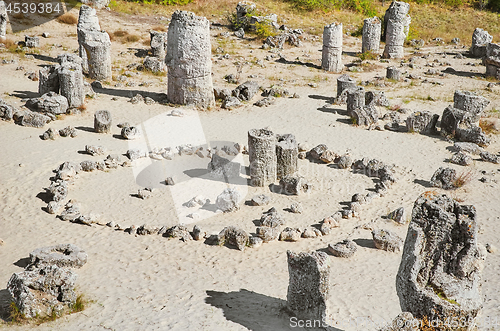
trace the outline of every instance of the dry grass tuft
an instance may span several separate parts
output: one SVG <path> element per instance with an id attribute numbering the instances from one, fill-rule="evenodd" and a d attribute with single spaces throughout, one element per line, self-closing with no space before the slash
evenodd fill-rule
<path id="1" fill-rule="evenodd" d="M 479 126 L 485 134 L 498 134 L 499 132 L 497 129 L 497 125 L 496 127 L 494 120 L 496 119 L 481 119 L 479 122 Z"/>
<path id="2" fill-rule="evenodd" d="M 129 33 L 127 31 L 121 30 L 116 30 L 118 31 L 115 31 L 111 34 L 115 37 L 120 38 L 127 36 Z"/>
<path id="3" fill-rule="evenodd" d="M 460 173 L 455 180 L 454 179 L 453 185 L 455 188 L 459 188 L 465 185 L 470 182 L 473 178 L 473 172 L 472 170 L 468 170 Z"/>
<path id="4" fill-rule="evenodd" d="M 167 27 L 165 26 L 161 26 L 159 25 L 152 28 L 152 30 L 156 31 L 165 32 L 167 31 Z"/>
<path id="5" fill-rule="evenodd" d="M 125 41 L 128 42 L 136 42 L 140 40 L 140 36 L 136 35 L 128 35 L 125 37 Z"/>
<path id="6" fill-rule="evenodd" d="M 57 21 L 61 23 L 72 25 L 76 25 L 78 22 L 78 18 L 74 15 L 71 13 L 65 13 L 57 18 Z"/>

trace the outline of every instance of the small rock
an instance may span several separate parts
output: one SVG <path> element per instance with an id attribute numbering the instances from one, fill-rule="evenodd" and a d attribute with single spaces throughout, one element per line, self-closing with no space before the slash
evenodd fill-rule
<path id="1" fill-rule="evenodd" d="M 239 209 L 239 208 L 238 204 L 241 197 L 240 193 L 234 188 L 227 188 L 218 196 L 216 200 L 216 207 L 224 212 L 231 212 Z"/>
<path id="2" fill-rule="evenodd" d="M 55 129 L 51 128 L 50 128 L 46 131 L 45 131 L 41 137 L 42 140 L 56 140 L 54 139 L 58 136 L 58 132 Z"/>
<path id="3" fill-rule="evenodd" d="M 287 227 L 280 233 L 280 237 L 279 240 L 282 241 L 289 241 L 294 242 L 298 241 L 301 237 L 302 232 L 300 229 L 296 228 L 291 228 Z"/>
<path id="4" fill-rule="evenodd" d="M 302 236 L 304 238 L 314 238 L 322 236 L 322 235 L 321 231 L 313 227 L 308 227 L 303 231 Z"/>
<path id="5" fill-rule="evenodd" d="M 295 202 L 291 204 L 290 209 L 292 213 L 301 213 L 303 212 L 303 208 L 301 203 L 297 202 Z"/>
<path id="6" fill-rule="evenodd" d="M 144 199 L 142 200 L 150 198 L 152 195 L 153 188 L 146 188 L 144 189 L 139 189 L 137 194 L 139 198 Z"/>
<path id="7" fill-rule="evenodd" d="M 104 147 L 95 145 L 86 145 L 85 148 L 86 153 L 87 153 L 93 156 L 98 155 L 103 155 L 105 152 Z"/>
<path id="8" fill-rule="evenodd" d="M 62 137 L 69 137 L 73 138 L 77 136 L 77 132 L 76 129 L 70 126 L 68 126 L 60 130 L 59 131 L 59 135 Z"/>
<path id="9" fill-rule="evenodd" d="M 400 224 L 406 224 L 405 213 L 404 207 L 401 207 L 393 211 L 387 215 L 388 219 L 390 219 Z"/>
<path id="10" fill-rule="evenodd" d="M 498 251 L 497 247 L 492 244 L 487 243 L 485 246 L 486 249 L 488 253 L 494 254 L 495 253 Z"/>
<path id="11" fill-rule="evenodd" d="M 194 225 L 193 229 L 192 234 L 193 239 L 199 241 L 197 240 L 202 240 L 207 237 L 207 235 L 206 231 L 202 231 L 200 227 L 198 225 Z"/>
<path id="12" fill-rule="evenodd" d="M 249 238 L 249 246 L 253 248 L 257 248 L 261 246 L 263 242 L 263 240 L 259 237 L 255 237 L 253 236 Z"/>
<path id="13" fill-rule="evenodd" d="M 121 131 L 121 136 L 126 139 L 130 140 L 139 138 L 141 135 L 139 129 L 136 127 L 123 127 Z"/>
<path id="14" fill-rule="evenodd" d="M 461 151 L 460 151 L 456 153 L 451 157 L 450 162 L 458 165 L 467 166 L 471 165 L 473 161 L 472 157 L 471 157 L 463 152 Z"/>
<path id="15" fill-rule="evenodd" d="M 388 251 L 393 252 L 398 252 L 402 250 L 404 242 L 402 238 L 395 234 L 387 230 L 377 229 L 372 231 L 373 240 L 376 248 L 379 249 Z"/>
<path id="16" fill-rule="evenodd" d="M 354 255 L 354 254 L 357 250 L 357 244 L 351 240 L 346 239 L 346 240 L 337 243 L 333 245 L 329 244 L 328 247 L 328 251 L 334 255 L 334 256 L 339 257 L 348 258 Z"/>
<path id="17" fill-rule="evenodd" d="M 172 177 L 167 177 L 167 179 L 165 181 L 166 185 L 175 185 L 175 183 Z"/>
<path id="18" fill-rule="evenodd" d="M 261 194 L 259 195 L 255 195 L 251 200 L 251 204 L 254 206 L 264 206 L 269 204 L 270 202 L 270 197 L 265 195 L 266 194 Z"/>

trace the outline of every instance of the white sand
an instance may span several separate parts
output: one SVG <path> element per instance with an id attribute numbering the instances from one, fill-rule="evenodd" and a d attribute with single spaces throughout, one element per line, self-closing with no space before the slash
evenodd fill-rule
<path id="1" fill-rule="evenodd" d="M 42 210 L 47 204 L 38 196 L 48 184 L 55 168 L 65 161 L 101 160 L 81 153 L 87 145 L 103 145 L 110 154 L 124 154 L 129 147 L 127 141 L 116 138 L 121 130 L 114 125 L 110 135 L 92 133 L 94 111 L 104 109 L 111 111 L 114 124 L 126 121 L 139 124 L 177 108 L 160 105 L 131 104 L 125 91 L 145 91 L 164 92 L 166 77 L 138 76 L 137 81 L 155 81 L 152 87 L 116 88 L 108 85 L 109 93 L 88 101 L 87 111 L 49 124 L 43 129 L 25 128 L 12 123 L 0 122 L 0 200 L 0 238 L 6 242 L 0 248 L 0 302 L 4 308 L 9 299 L 6 285 L 11 275 L 22 270 L 16 263 L 36 248 L 61 243 L 73 243 L 88 252 L 88 263 L 78 271 L 77 289 L 93 302 L 84 311 L 38 326 L 37 330 L 290 330 L 287 316 L 280 311 L 286 301 L 288 278 L 286 250 L 303 251 L 325 250 L 327 246 L 349 237 L 361 245 L 352 259 L 331 258 L 331 298 L 328 303 L 332 319 L 339 323 L 358 318 L 389 321 L 401 311 L 394 283 L 402 254 L 374 250 L 370 231 L 356 227 L 368 223 L 391 230 L 405 238 L 407 228 L 381 217 L 403 205 L 409 216 L 416 197 L 430 189 L 424 186 L 438 167 L 446 165 L 463 172 L 462 167 L 444 162 L 453 154 L 446 148 L 452 145 L 441 138 L 407 133 L 371 131 L 349 125 L 344 106 L 331 106 L 326 100 L 336 95 L 336 74 L 324 73 L 318 69 L 264 61 L 267 68 L 245 67 L 242 77 L 256 73 L 258 83 L 265 87 L 277 82 L 271 77 L 282 77 L 287 81 L 285 87 L 301 95 L 299 99 L 281 98 L 271 107 L 259 108 L 250 103 L 231 111 L 217 109 L 198 113 L 200 131 L 184 132 L 183 138 L 246 143 L 248 129 L 270 126 L 275 133 L 294 133 L 299 142 L 307 142 L 311 148 L 322 142 L 340 155 L 349 150 L 354 158 L 370 157 L 396 166 L 397 182 L 385 196 L 363 206 L 360 217 L 341 221 L 341 227 L 320 238 L 303 239 L 296 243 L 272 242 L 243 252 L 227 247 L 210 246 L 196 241 L 186 243 L 157 236 L 136 236 L 97 225 L 91 227 L 64 222 Z M 141 187 L 135 183 L 133 167 L 82 173 L 70 188 L 69 198 L 81 203 L 83 211 L 100 214 L 102 223 L 113 221 L 124 226 L 148 224 L 172 226 L 180 222 L 191 222 L 212 233 L 217 233 L 226 225 L 237 225 L 252 233 L 262 212 L 273 206 L 285 215 L 287 226 L 305 227 L 316 224 L 342 207 L 354 194 L 375 186 L 370 177 L 299 159 L 300 172 L 314 184 L 311 193 L 301 197 L 287 196 L 270 192 L 269 188 L 240 187 L 247 201 L 255 194 L 265 193 L 271 196 L 271 206 L 251 207 L 243 203 L 238 212 L 217 215 L 212 209 L 201 211 L 203 219 L 195 221 L 183 217 L 194 211 L 180 205 L 201 192 L 213 203 L 226 184 L 192 178 L 182 172 L 186 169 L 205 169 L 209 160 L 185 155 L 173 161 L 153 161 L 164 173 L 157 178 L 173 173 L 185 181 L 171 189 L 160 184 L 150 200 L 142 200 L 132 196 Z M 428 77 L 432 81 L 443 82 L 442 86 L 423 83 L 419 86 L 393 82 L 383 89 L 393 104 L 402 104 L 403 98 L 411 101 L 403 107 L 440 113 L 451 103 L 454 89 L 476 90 L 492 101 L 488 109 L 499 107 L 498 86 L 491 93 L 484 89 L 488 82 L 480 79 L 454 75 Z M 500 223 L 499 166 L 476 160 L 470 168 L 475 178 L 461 189 L 446 193 L 476 207 L 480 226 L 479 241 L 500 246 L 497 228 Z M 6 101 L 21 106 L 18 94 L 37 93 L 37 84 L 24 77 L 24 71 L 35 70 L 45 61 L 21 59 L 18 64 L 0 65 L 0 93 Z M 488 255 L 483 275 L 484 316 L 500 316 L 500 257 L 498 253 Z M 457 71 L 484 73 L 484 67 L 469 67 L 466 62 L 480 63 L 475 59 L 456 60 L 451 56 L 436 55 L 443 47 L 429 47 L 421 52 L 434 54 L 428 59 L 417 58 L 420 69 L 401 68 L 421 76 L 428 68 L 422 65 L 435 59 L 451 63 Z M 38 33 L 49 30 L 55 37 L 41 40 L 42 45 L 62 42 L 71 51 L 76 50 L 76 37 L 66 36 L 77 28 L 50 22 L 31 31 Z M 290 60 L 308 54 L 318 65 L 320 42 L 306 42 L 302 48 L 286 47 L 282 53 Z M 78 128 L 78 137 L 43 141 L 38 137 L 49 127 L 60 129 L 69 125 Z M 236 73 L 232 58 L 214 64 L 214 85 L 234 87 L 221 80 L 226 73 Z M 113 54 L 119 67 L 142 60 L 131 53 L 121 57 L 116 54 L 132 46 L 113 43 Z M 101 11 L 101 26 L 112 31 L 125 27 L 112 14 Z M 351 74 L 357 81 L 385 75 L 385 66 L 399 61 L 380 64 L 375 71 Z M 246 46 L 239 51 L 244 56 L 262 59 L 269 53 L 250 42 L 253 53 Z M 345 52 L 358 52 L 361 47 L 360 39 L 347 37 Z M 299 200 L 304 208 L 303 214 L 293 214 L 283 210 Z M 487 150 L 497 153 L 500 149 L 499 136 L 494 136 Z M 32 326 L 12 326 L 0 321 L 0 327 L 24 331 Z M 54 57 L 63 51 L 55 49 L 41 53 Z M 366 324 L 366 328 L 340 327 L 345 330 L 376 329 Z M 481 176 L 494 179 L 489 183 L 478 182 Z M 2 53 L 0 58 L 18 58 L 10 53 Z M 146 39 L 148 24 L 139 27 Z M 318 88 L 311 88 L 306 84 L 317 80 Z M 344 64 L 353 61 L 353 57 L 345 54 Z M 439 101 L 424 101 L 428 94 Z M 196 115 L 192 109 L 183 109 L 187 114 Z M 132 47 L 146 49 L 139 42 Z M 120 90 L 116 102 L 110 99 Z M 449 53 L 459 51 L 448 46 Z M 20 64 L 26 70 L 15 71 Z M 483 170 L 496 175 L 482 175 Z"/>

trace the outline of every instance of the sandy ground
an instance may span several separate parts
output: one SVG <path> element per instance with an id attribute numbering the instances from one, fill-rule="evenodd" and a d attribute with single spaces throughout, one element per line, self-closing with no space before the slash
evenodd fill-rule
<path id="1" fill-rule="evenodd" d="M 473 180 L 462 188 L 447 193 L 466 204 L 473 204 L 478 211 L 479 241 L 499 246 L 500 203 L 499 192 L 500 166 L 476 160 L 468 169 L 445 162 L 452 154 L 449 148 L 452 144 L 443 138 L 391 131 L 372 131 L 350 125 L 343 106 L 333 106 L 329 100 L 336 95 L 336 75 L 318 69 L 321 57 L 321 40 L 307 36 L 300 49 L 287 45 L 280 53 L 290 62 L 284 63 L 264 59 L 273 53 L 260 49 L 260 42 L 218 36 L 224 29 L 212 30 L 213 44 L 226 49 L 220 54 L 214 54 L 214 86 L 235 88 L 222 79 L 225 74 L 237 74 L 237 61 L 245 62 L 240 77 L 242 83 L 250 74 L 264 88 L 279 83 L 301 98 L 279 98 L 274 105 L 262 109 L 253 105 L 258 97 L 241 107 L 230 111 L 217 108 L 204 112 L 181 107 L 187 114 L 182 124 L 179 118 L 164 117 L 176 108 L 159 104 L 130 104 L 129 98 L 139 92 L 165 93 L 167 77 L 135 73 L 119 87 L 115 80 L 88 102 L 86 111 L 51 123 L 41 130 L 0 121 L 1 156 L 0 161 L 0 237 L 5 242 L 0 248 L 0 304 L 4 310 L 10 299 L 6 287 L 11 274 L 20 272 L 30 252 L 36 248 L 61 243 L 73 243 L 88 252 L 88 263 L 78 271 L 77 290 L 92 301 L 85 310 L 36 327 L 41 330 L 293 330 L 282 308 L 286 302 L 288 279 L 286 251 L 326 251 L 327 245 L 351 237 L 361 247 L 352 259 L 331 258 L 331 298 L 328 302 L 330 317 L 340 324 L 356 320 L 389 321 L 401 312 L 395 288 L 395 279 L 402 254 L 374 249 L 370 231 L 362 229 L 364 224 L 392 230 L 404 238 L 408 229 L 382 217 L 402 205 L 410 215 L 413 203 L 420 194 L 430 189 L 428 182 L 438 166 L 449 166 L 461 172 L 471 169 Z M 291 133 L 311 147 L 323 143 L 339 154 L 349 151 L 354 158 L 369 157 L 394 165 L 399 180 L 386 195 L 364 206 L 359 217 L 344 221 L 327 236 L 291 243 L 275 241 L 243 252 L 229 247 L 211 246 L 198 241 L 184 242 L 159 236 L 135 236 L 100 225 L 86 226 L 64 222 L 45 212 L 44 190 L 55 168 L 65 161 L 100 160 L 84 153 L 85 145 L 103 145 L 110 154 L 124 154 L 129 147 L 127 141 L 117 138 L 121 130 L 114 125 L 110 135 L 92 133 L 94 111 L 106 109 L 112 113 L 114 123 L 127 122 L 140 125 L 150 138 L 193 141 L 246 143 L 248 129 L 270 126 L 276 133 Z M 183 155 L 171 161 L 149 161 L 155 167 L 149 179 L 159 181 L 173 174 L 181 188 L 159 185 L 151 199 L 143 200 L 133 196 L 141 186 L 136 181 L 136 166 L 80 174 L 70 189 L 69 198 L 81 204 L 83 211 L 99 214 L 102 225 L 112 220 L 123 227 L 146 224 L 172 226 L 181 222 L 199 226 L 211 233 L 217 233 L 226 225 L 238 225 L 252 234 L 262 213 L 273 205 L 285 215 L 287 226 L 303 227 L 315 224 L 343 207 L 353 194 L 373 188 L 374 184 L 370 178 L 331 166 L 299 159 L 300 172 L 314 185 L 311 193 L 298 197 L 274 193 L 268 188 L 248 187 L 237 182 L 246 202 L 255 194 L 265 193 L 271 197 L 271 205 L 257 208 L 243 202 L 239 211 L 226 214 L 214 213 L 213 201 L 228 184 L 196 178 L 207 166 L 209 159 Z M 429 57 L 415 56 L 414 70 L 398 59 L 385 63 L 373 60 L 360 72 L 348 73 L 359 82 L 385 76 L 385 66 L 403 64 L 402 71 L 422 78 L 404 82 L 386 82 L 384 87 L 368 86 L 364 88 L 385 91 L 392 105 L 400 105 L 413 111 L 426 110 L 439 114 L 451 103 L 456 89 L 476 91 L 492 101 L 487 109 L 499 108 L 498 85 L 488 89 L 479 59 L 454 59 L 457 53 L 467 51 L 465 46 L 431 46 L 417 51 Z M 30 60 L 7 52 L 0 53 L 1 59 L 15 59 L 16 63 L 0 65 L 0 94 L 5 101 L 20 107 L 22 98 L 36 96 L 38 83 L 25 77 L 26 71 L 38 71 L 40 65 L 49 63 L 64 50 L 76 52 L 76 28 L 52 21 L 30 30 L 31 34 L 51 33 L 51 38 L 41 39 L 41 51 Z M 142 40 L 133 44 L 112 43 L 113 63 L 116 77 L 131 63 L 143 61 L 140 57 L 148 48 L 141 43 L 148 38 L 147 30 L 166 22 L 151 18 L 130 18 L 99 10 L 101 26 L 108 31 L 123 29 L 141 36 Z M 500 258 L 498 254 L 488 254 L 483 275 L 484 316 L 500 318 Z M 210 208 L 198 212 L 204 217 L 195 221 L 184 216 L 197 211 L 181 205 L 200 193 L 211 200 Z M 59 130 L 69 125 L 78 128 L 78 137 L 43 141 L 39 137 L 49 126 Z M 361 38 L 345 37 L 344 64 L 350 64 L 361 47 Z M 425 64 L 433 64 L 440 74 L 450 66 L 456 71 L 443 76 L 423 74 L 430 68 Z M 366 323 L 361 327 L 353 325 L 338 326 L 342 330 L 375 330 L 374 324 Z M 293 214 L 285 210 L 296 200 L 304 206 L 303 214 Z M 493 134 L 489 152 L 500 152 L 500 138 Z M 0 327 L 23 331 L 35 327 L 11 325 L 4 321 Z M 161 119 L 166 120 L 163 130 L 154 125 Z M 239 155 L 243 163 L 248 163 L 248 155 Z M 487 183 L 479 182 L 480 176 L 492 179 Z M 136 86 L 126 88 L 126 82 L 135 82 Z M 415 50 L 407 48 L 408 60 Z M 229 52 L 229 60 L 219 57 Z M 177 135 L 177 128 L 188 128 Z M 143 82 L 150 82 L 148 87 L 138 85 Z M 22 33 L 12 38 L 21 40 Z"/>

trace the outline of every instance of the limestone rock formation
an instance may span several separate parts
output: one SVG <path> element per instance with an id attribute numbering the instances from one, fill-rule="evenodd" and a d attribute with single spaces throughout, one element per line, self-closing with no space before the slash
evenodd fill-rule
<path id="1" fill-rule="evenodd" d="M 55 265 L 59 267 L 81 268 L 87 261 L 87 253 L 75 245 L 71 244 L 60 244 L 54 246 L 44 247 L 36 249 L 30 253 L 30 263 L 27 269 L 38 268 L 45 265 Z"/>
<path id="2" fill-rule="evenodd" d="M 282 135 L 277 135 L 276 153 L 277 161 L 277 180 L 287 175 L 292 174 L 298 171 L 298 147 L 297 142 L 294 135 L 290 134 L 286 134 Z"/>
<path id="3" fill-rule="evenodd" d="M 250 177 L 250 184 L 253 186 L 265 186 L 276 181 L 277 176 L 276 135 L 271 131 L 267 129 L 253 129 L 248 131 L 248 142 Z"/>
<path id="4" fill-rule="evenodd" d="M 404 42 L 408 35 L 411 19 L 408 14 L 410 6 L 408 3 L 397 1 L 393 1 L 387 10 L 385 15 L 384 22 L 386 25 L 385 33 L 386 41 L 386 45 L 383 54 L 383 58 L 402 58 L 404 55 L 404 47 L 403 49 Z"/>
<path id="5" fill-rule="evenodd" d="M 480 28 L 476 28 L 473 33 L 472 38 L 472 44 L 470 50 L 470 54 L 474 57 L 480 58 L 485 56 L 486 54 L 486 46 L 487 44 L 492 42 L 493 37 L 486 31 Z"/>
<path id="6" fill-rule="evenodd" d="M 105 110 L 100 110 L 95 112 L 94 117 L 94 128 L 95 132 L 100 133 L 109 133 L 111 129 L 112 121 L 111 113 L 109 111 Z"/>
<path id="7" fill-rule="evenodd" d="M 333 245 L 329 244 L 328 247 L 328 251 L 334 255 L 334 256 L 339 257 L 348 258 L 354 255 L 357 250 L 357 244 L 351 240 L 347 239 Z"/>
<path id="8" fill-rule="evenodd" d="M 241 196 L 239 192 L 236 188 L 226 188 L 216 199 L 216 207 L 224 212 L 231 212 L 239 209 L 239 201 L 241 200 Z"/>
<path id="9" fill-rule="evenodd" d="M 333 23 L 324 27 L 323 36 L 322 63 L 322 69 L 333 72 L 341 72 L 343 68 L 342 59 L 342 44 L 343 38 L 342 23 Z"/>
<path id="10" fill-rule="evenodd" d="M 362 53 L 369 51 L 375 53 L 379 53 L 381 36 L 381 22 L 379 18 L 375 16 L 376 17 L 364 19 L 362 34 Z"/>
<path id="11" fill-rule="evenodd" d="M 233 226 L 228 226 L 223 229 L 218 235 L 218 244 L 223 245 L 226 243 L 236 246 L 240 250 L 244 250 L 248 244 L 249 240 L 249 235 L 243 229 Z"/>

